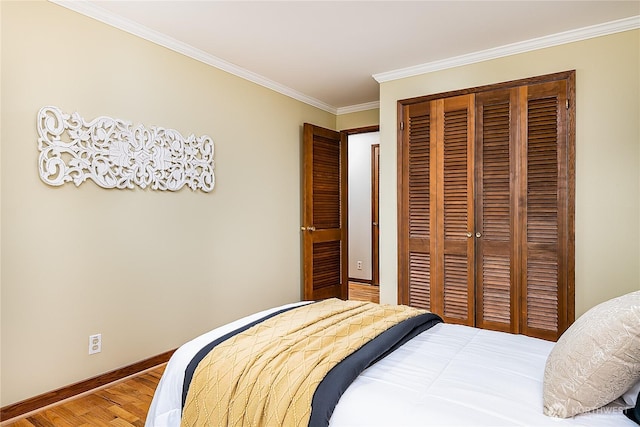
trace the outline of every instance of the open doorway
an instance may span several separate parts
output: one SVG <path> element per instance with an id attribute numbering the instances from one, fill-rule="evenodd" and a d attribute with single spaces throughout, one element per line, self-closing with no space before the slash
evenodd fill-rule
<path id="1" fill-rule="evenodd" d="M 348 153 L 348 255 L 349 299 L 355 299 L 379 302 L 378 212 L 379 166 L 379 131 L 364 130 L 366 131 L 349 133 L 347 143 Z"/>

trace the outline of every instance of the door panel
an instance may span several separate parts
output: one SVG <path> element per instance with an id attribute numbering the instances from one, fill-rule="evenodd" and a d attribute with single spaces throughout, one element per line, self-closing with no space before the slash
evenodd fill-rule
<path id="1" fill-rule="evenodd" d="M 315 300 L 333 297 L 346 298 L 347 292 L 348 273 L 347 269 L 346 184 L 346 137 L 338 132 L 304 123 L 303 148 L 304 163 L 303 180 L 303 224 L 301 228 L 303 237 L 303 265 L 304 275 L 303 296 L 304 300 Z"/>
<path id="2" fill-rule="evenodd" d="M 442 247 L 437 249 L 438 260 L 437 280 L 442 281 L 442 294 L 437 304 L 441 301 L 440 308 L 444 321 L 473 325 L 475 321 L 474 256 L 474 149 L 474 95 L 466 95 L 436 101 L 438 113 L 437 163 L 439 180 L 437 193 L 442 195 L 442 203 L 438 204 L 437 219 L 438 229 L 443 238 L 437 240 L 442 243 Z"/>
<path id="3" fill-rule="evenodd" d="M 525 238 L 522 271 L 522 280 L 525 284 L 522 302 L 522 322 L 526 334 L 554 340 L 568 327 L 568 321 L 562 313 L 566 313 L 567 287 L 566 269 L 567 261 L 567 190 L 568 186 L 567 167 L 567 143 L 566 116 L 567 90 L 565 81 L 554 82 L 529 86 L 526 93 L 526 108 L 523 112 L 526 116 L 526 159 L 523 163 L 524 181 L 526 188 L 526 214 L 523 218 Z"/>
<path id="4" fill-rule="evenodd" d="M 517 197 L 513 197 L 516 192 L 517 162 L 510 159 L 517 159 L 517 89 L 511 89 L 476 95 L 476 169 L 476 231 L 481 236 L 476 239 L 476 284 L 478 295 L 476 302 L 476 322 L 478 327 L 509 332 L 518 332 L 518 318 L 516 311 L 518 300 L 518 277 L 515 260 L 517 259 L 517 236 L 514 218 L 517 211 Z"/>
<path id="5" fill-rule="evenodd" d="M 404 138 L 403 149 L 399 157 L 399 167 L 403 172 L 398 189 L 401 199 L 399 217 L 399 249 L 407 254 L 406 261 L 399 264 L 400 283 L 402 287 L 399 302 L 420 308 L 431 309 L 431 211 L 432 201 L 430 196 L 431 190 L 432 174 L 435 169 L 432 165 L 431 150 L 431 112 L 428 103 L 408 106 L 404 112 L 407 123 L 407 132 L 403 132 Z"/>

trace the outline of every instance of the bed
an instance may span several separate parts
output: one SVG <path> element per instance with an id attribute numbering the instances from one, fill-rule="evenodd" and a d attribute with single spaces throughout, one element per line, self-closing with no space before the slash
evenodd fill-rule
<path id="1" fill-rule="evenodd" d="M 640 292 L 634 292 L 595 307 L 574 323 L 557 344 L 535 338 L 433 321 L 429 328 L 416 334 L 379 360 L 362 370 L 341 394 L 337 403 L 328 416 L 328 425 L 333 427 L 354 426 L 422 426 L 638 426 L 622 411 L 635 405 L 640 384 Z M 146 427 L 178 427 L 182 422 L 185 379 L 197 354 L 208 354 L 202 349 L 218 341 L 224 341 L 237 330 L 259 324 L 265 318 L 277 317 L 282 312 L 294 312 L 318 303 L 299 302 L 256 313 L 215 329 L 188 342 L 177 350 L 168 363 L 154 396 L 146 421 Z M 614 360 L 613 371 L 607 366 L 605 384 L 579 384 L 577 393 L 571 382 L 586 370 L 593 368 L 598 376 L 602 374 L 603 361 L 580 360 L 580 357 L 602 356 L 606 352 L 604 365 Z M 548 403 L 568 389 L 579 397 L 569 396 L 568 404 L 559 409 Z M 597 342 L 595 351 L 590 355 L 584 340 L 585 333 L 593 343 L 593 337 L 607 336 L 605 346 Z M 623 362 L 620 368 L 620 354 L 611 354 L 611 339 L 622 346 Z M 614 398 L 604 396 L 605 404 L 593 403 L 594 395 L 603 393 Z M 612 319 L 612 313 L 621 313 L 623 320 Z M 196 421 L 193 425 L 212 425 L 209 421 Z M 613 322 L 614 330 L 603 330 Z M 579 339 L 572 339 L 571 334 L 579 334 Z M 550 384 L 557 379 L 556 390 Z M 263 425 L 279 425 L 273 422 Z"/>

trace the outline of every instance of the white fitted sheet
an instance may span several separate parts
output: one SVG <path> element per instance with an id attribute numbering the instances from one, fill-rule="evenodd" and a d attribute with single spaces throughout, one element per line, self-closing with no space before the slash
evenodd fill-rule
<path id="1" fill-rule="evenodd" d="M 391 354 L 363 372 L 344 393 L 336 407 L 330 422 L 330 427 L 383 426 L 589 426 L 605 427 L 638 426 L 623 415 L 621 408 L 613 404 L 600 410 L 567 419 L 550 418 L 542 414 L 542 383 L 545 361 L 555 343 L 529 337 L 448 324 L 438 324 L 414 338 Z M 211 331 L 181 346 L 171 358 L 154 396 L 146 421 L 146 427 L 178 427 L 180 422 L 182 387 L 186 366 L 199 349 L 217 337 L 281 308 L 301 304 L 297 303 L 260 312 Z"/>

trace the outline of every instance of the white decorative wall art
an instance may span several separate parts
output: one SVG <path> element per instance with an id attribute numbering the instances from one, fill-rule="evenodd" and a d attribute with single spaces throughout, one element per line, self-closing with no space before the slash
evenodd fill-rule
<path id="1" fill-rule="evenodd" d="M 53 186 L 59 186 L 70 181 L 78 186 L 89 178 L 103 188 L 133 189 L 135 185 L 143 188 L 150 187 L 155 190 L 178 191 L 185 185 L 194 190 L 211 191 L 214 187 L 214 145 L 212 139 L 205 135 L 198 137 L 192 134 L 185 138 L 176 130 L 158 127 L 132 126 L 129 122 L 104 116 L 99 117 L 89 122 L 85 121 L 77 112 L 70 115 L 53 106 L 46 106 L 40 109 L 37 118 L 40 178 L 46 183 Z"/>

